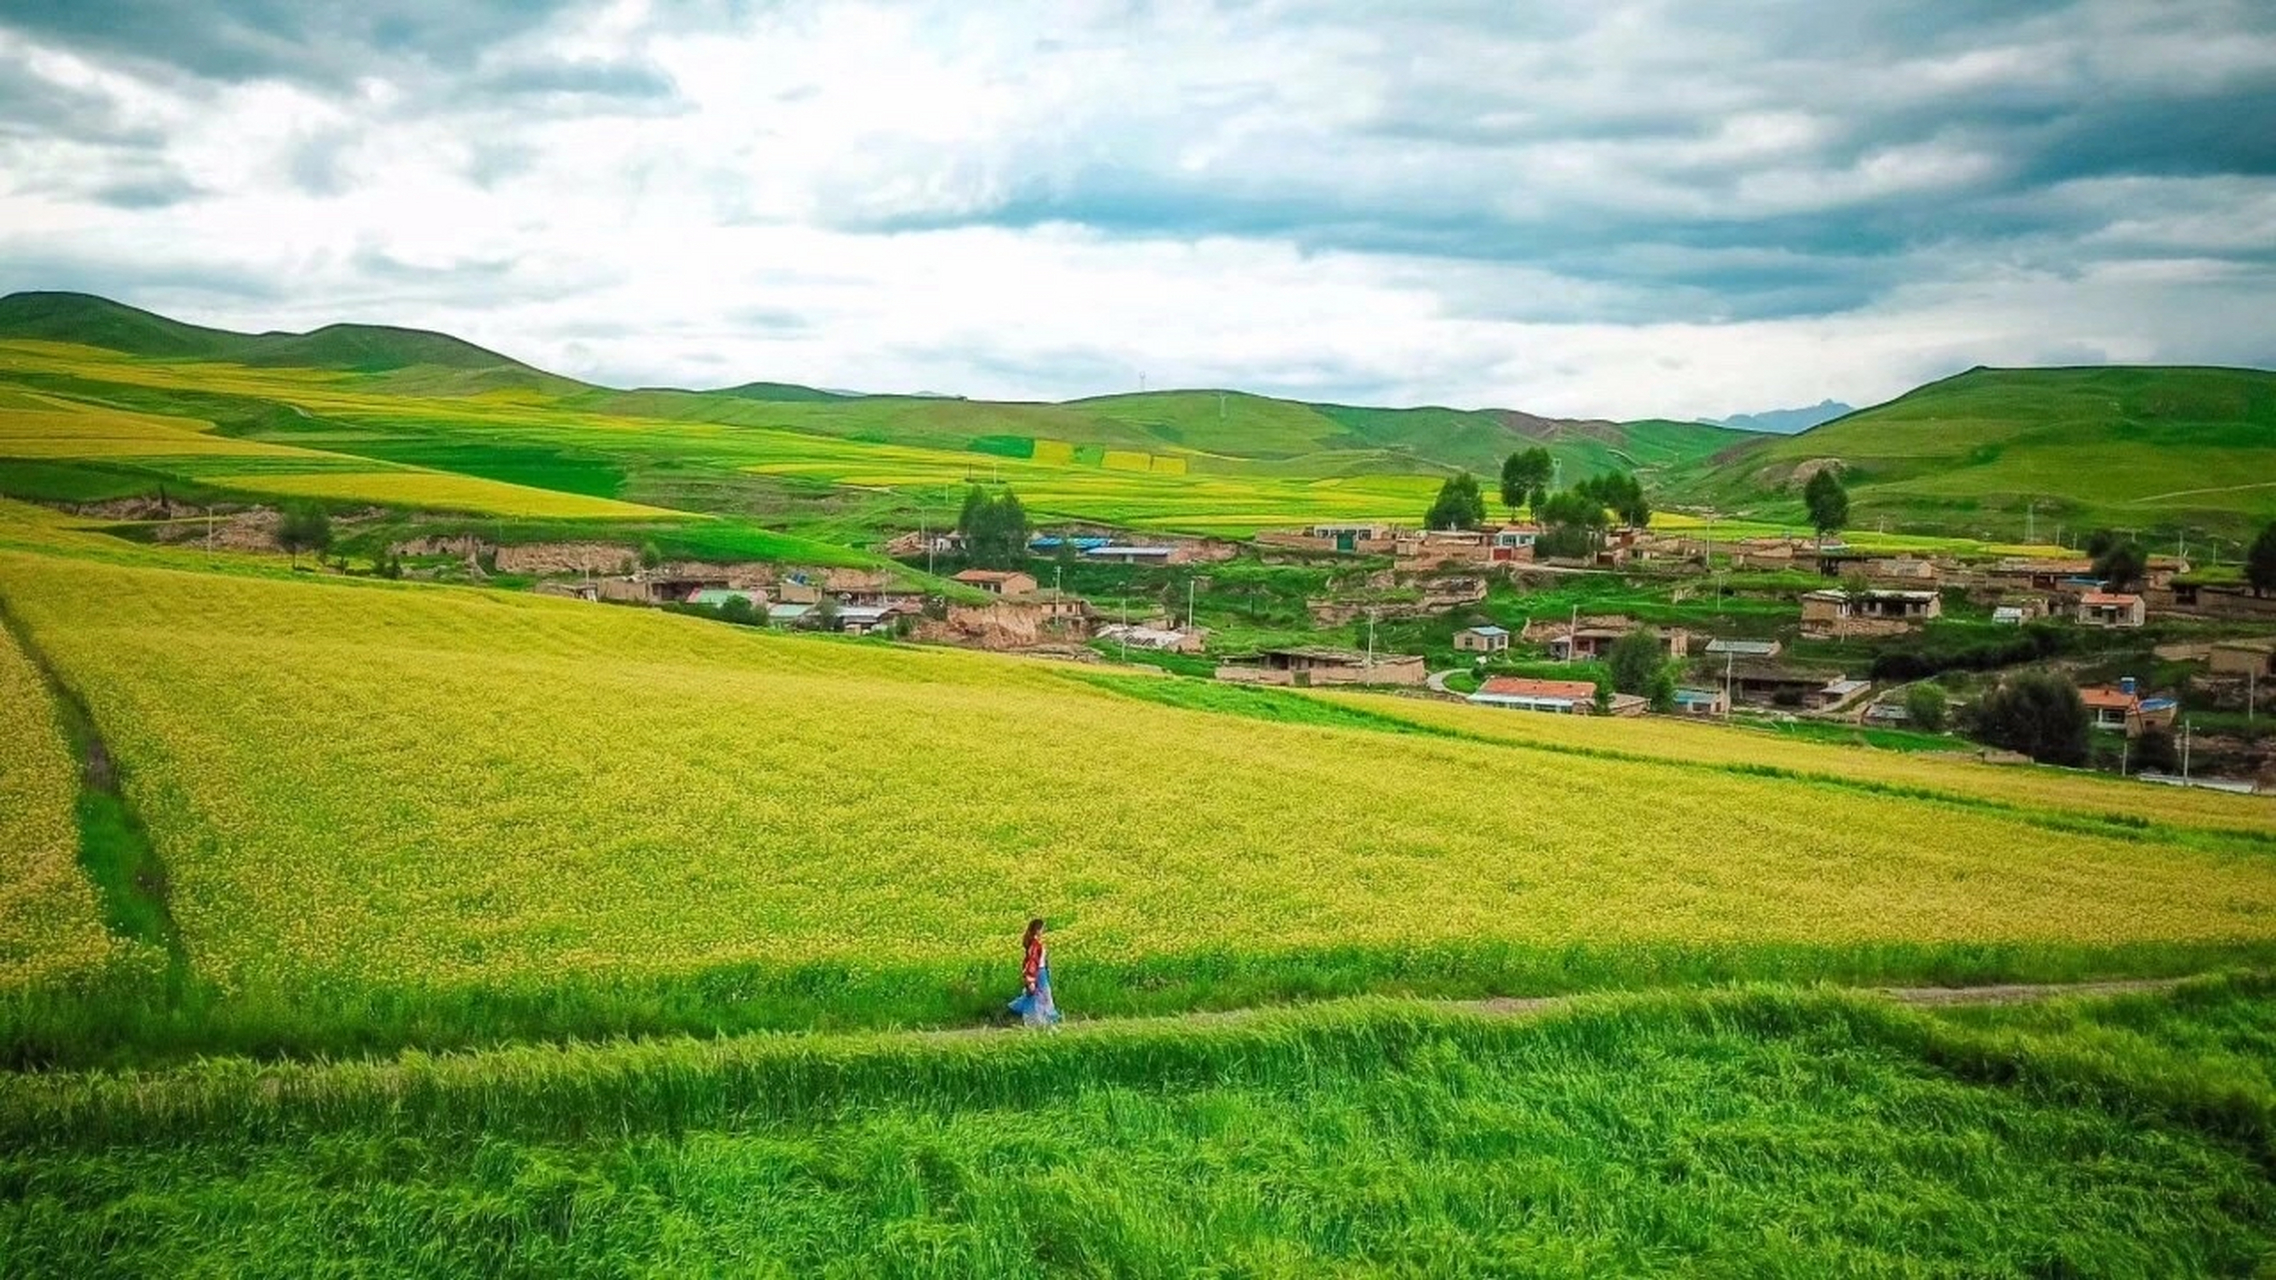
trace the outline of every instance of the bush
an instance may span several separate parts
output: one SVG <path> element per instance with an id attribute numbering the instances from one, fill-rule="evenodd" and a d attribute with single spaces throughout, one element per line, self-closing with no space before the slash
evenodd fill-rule
<path id="1" fill-rule="evenodd" d="M 1952 670 L 1988 670 L 2051 658 L 2071 647 L 2071 637 L 2061 628 L 2038 621 L 2017 629 L 2002 628 L 1991 635 L 1975 628 L 1929 627 L 1918 635 L 1877 653 L 1869 673 L 1875 681 L 1895 683 L 1927 679 Z"/>
<path id="2" fill-rule="evenodd" d="M 1903 702 L 1910 726 L 1929 733 L 1942 732 L 1946 726 L 1948 709 L 1945 694 L 1939 686 L 1933 683 L 1920 683 L 1913 686 L 1906 692 Z"/>
<path id="3" fill-rule="evenodd" d="M 1975 735 L 1987 744 L 2022 753 L 2043 762 L 2075 765 L 2086 761 L 2091 728 L 2089 715 L 2073 682 L 2054 672 L 2028 671 L 2011 677 L 1985 695 L 1976 707 L 1973 718 Z"/>
<path id="4" fill-rule="evenodd" d="M 1606 655 L 1613 685 L 1618 692 L 1630 694 L 1646 694 L 1663 664 L 1659 642 L 1648 630 L 1638 628 L 1620 637 L 1610 648 Z"/>

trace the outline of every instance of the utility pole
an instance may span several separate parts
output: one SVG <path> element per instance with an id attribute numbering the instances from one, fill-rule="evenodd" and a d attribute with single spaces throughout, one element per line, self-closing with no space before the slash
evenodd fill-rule
<path id="1" fill-rule="evenodd" d="M 2183 722 L 2183 729 L 2181 737 L 2182 753 L 2183 779 L 2184 785 L 2188 785 L 2190 778 L 2190 764 L 2191 724 L 2186 718 Z"/>
<path id="2" fill-rule="evenodd" d="M 2026 544 L 2035 545 L 2035 514 L 2036 500 L 2027 503 L 2027 511 Z"/>
<path id="3" fill-rule="evenodd" d="M 1372 669 L 1375 640 L 1376 611 L 1371 607 L 1368 612 L 1367 651 L 1364 666 Z"/>
<path id="4" fill-rule="evenodd" d="M 1734 655 L 1734 651 L 1726 649 L 1726 669 L 1724 685 L 1724 702 L 1723 717 L 1726 721 L 1731 714 L 1732 696 L 1732 667 Z"/>
<path id="5" fill-rule="evenodd" d="M 1186 628 L 1189 633 L 1194 629 L 1194 607 L 1196 579 L 1189 576 L 1188 585 L 1188 609 L 1186 621 Z"/>
<path id="6" fill-rule="evenodd" d="M 2130 736 L 2121 734 L 2121 778 L 2129 776 L 2130 740 Z"/>
<path id="7" fill-rule="evenodd" d="M 1577 659 L 1577 603 L 1573 607 L 1568 629 L 1566 662 L 1571 662 Z"/>

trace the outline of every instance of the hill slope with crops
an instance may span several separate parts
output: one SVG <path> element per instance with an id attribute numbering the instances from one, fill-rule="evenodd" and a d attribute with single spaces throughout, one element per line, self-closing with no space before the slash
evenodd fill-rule
<path id="1" fill-rule="evenodd" d="M 2016 535 L 2031 504 L 2042 533 L 2062 522 L 2075 531 L 2098 526 L 2177 534 L 2190 528 L 2234 538 L 2276 516 L 2276 372 L 2212 368 L 2107 367 L 2062 369 L 1975 369 L 1793 436 L 1759 438 L 1719 456 L 1711 469 L 1676 487 L 1680 495 L 1736 509 L 1752 504 L 1766 513 L 1800 511 L 1799 473 L 1838 460 L 1861 526 L 1882 518 L 1911 527 Z"/>

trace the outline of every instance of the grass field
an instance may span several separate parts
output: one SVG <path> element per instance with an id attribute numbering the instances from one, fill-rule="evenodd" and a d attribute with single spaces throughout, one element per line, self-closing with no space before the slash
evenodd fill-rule
<path id="1" fill-rule="evenodd" d="M 0 629 L 0 835 L 0 973 L 0 990 L 95 976 L 117 960 L 125 945 L 106 931 L 92 883 L 79 866 L 78 769 L 51 711 L 51 699 L 39 673 L 5 629 Z"/>
<path id="2" fill-rule="evenodd" d="M 2165 1276 L 2252 1274 L 2276 1246 L 2276 1191 L 2268 1180 L 2276 1009 L 2262 983 L 2205 983 L 2176 996 L 1936 1016 L 1861 1000 L 1764 992 L 1599 999 L 1537 1021 L 1494 1018 L 1392 1002 L 1325 1007 L 1222 1024 L 1109 1026 L 1050 1037 L 748 1039 L 261 1068 L 225 1061 L 129 1079 L 58 1077 L 0 1081 L 0 1250 L 29 1275 L 361 1273 L 524 1276 L 699 1274 L 917 1276 L 1430 1274 Z"/>
<path id="3" fill-rule="evenodd" d="M 1859 527 L 1883 517 L 1910 528 L 2016 539 L 2030 503 L 2042 534 L 2060 522 L 2077 535 L 2101 525 L 2171 536 L 2188 529 L 2238 540 L 2276 516 L 2276 374 L 2252 369 L 2144 368 L 1975 369 L 1795 436 L 1761 438 L 1725 455 L 1711 468 L 1676 486 L 1679 493 L 1729 508 L 1767 508 L 1779 518 L 1799 518 L 1798 487 L 1787 484 L 1794 466 L 1810 459 L 1839 458 L 1845 465 Z"/>
<path id="4" fill-rule="evenodd" d="M 0 551 L 0 602 L 81 698 L 126 771 L 127 791 L 165 868 L 182 950 L 207 1006 L 23 1036 L 36 1052 L 107 1053 L 144 1032 L 169 1044 L 435 1042 L 644 1027 L 959 1021 L 990 1006 L 1009 929 L 1038 910 L 1060 921 L 1076 1008 L 1138 1012 L 1357 990 L 1554 990 L 1716 976 L 2064 976 L 2265 954 L 2276 936 L 2276 865 L 2253 801 L 1994 770 L 1665 725 L 1559 722 L 1373 699 L 1321 699 L 1081 672 L 966 653 L 771 636 L 656 613 L 454 588 L 161 569 L 169 553 L 144 549 L 140 564 L 37 551 Z"/>

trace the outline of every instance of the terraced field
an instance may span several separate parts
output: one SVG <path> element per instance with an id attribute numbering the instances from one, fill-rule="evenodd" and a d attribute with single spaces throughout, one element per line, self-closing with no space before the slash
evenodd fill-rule
<path id="1" fill-rule="evenodd" d="M 1110 677 L 973 654 L 756 634 L 669 615 L 462 589 L 166 568 L 169 552 L 108 564 L 57 549 L 0 551 L 0 603 L 81 696 L 116 754 L 161 859 L 189 966 L 223 1003 L 334 993 L 311 1037 L 429 995 L 543 1005 L 563 991 L 625 983 L 684 1007 L 595 1013 L 566 998 L 537 1018 L 787 1025 L 955 1020 L 986 1009 L 1009 928 L 1038 910 L 1059 921 L 1077 1008 L 1155 1010 L 1329 991 L 1562 989 L 1690 976 L 2036 976 L 2181 967 L 2268 953 L 2276 939 L 2276 868 L 2251 801 L 2156 791 L 2125 796 L 2088 782 L 1649 725 L 1550 722 L 1417 704 L 1287 697 L 1329 717 L 1274 723 L 1219 700 L 1254 695 L 1205 683 Z"/>

